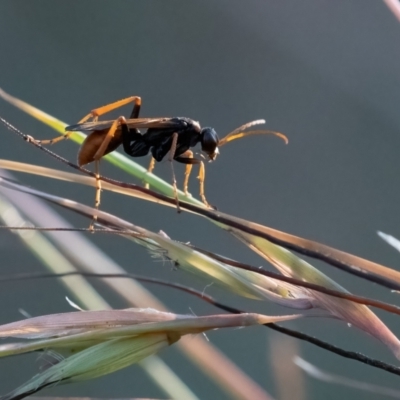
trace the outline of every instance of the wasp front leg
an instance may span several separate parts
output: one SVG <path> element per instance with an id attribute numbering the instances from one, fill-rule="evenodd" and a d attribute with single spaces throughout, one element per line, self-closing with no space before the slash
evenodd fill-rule
<path id="1" fill-rule="evenodd" d="M 188 184 L 190 175 L 192 170 L 193 164 L 197 164 L 197 163 L 194 158 L 192 150 L 188 150 L 182 154 L 178 157 L 175 158 L 176 161 L 186 164 L 185 171 L 183 187 L 183 190 L 186 196 L 191 196 L 188 190 Z"/>
<path id="2" fill-rule="evenodd" d="M 206 199 L 204 191 L 205 173 L 205 167 L 203 161 L 199 159 L 193 157 L 193 152 L 189 150 L 174 159 L 181 163 L 186 164 L 185 176 L 184 185 L 184 189 L 185 195 L 189 196 L 188 189 L 188 184 L 189 178 L 192 168 L 193 164 L 199 164 L 199 173 L 198 177 L 200 185 L 200 197 L 203 203 L 208 207 L 210 206 Z"/>

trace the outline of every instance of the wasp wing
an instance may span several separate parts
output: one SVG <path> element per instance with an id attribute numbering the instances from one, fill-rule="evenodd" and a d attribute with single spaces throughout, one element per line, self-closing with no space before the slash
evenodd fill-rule
<path id="1" fill-rule="evenodd" d="M 129 128 L 147 129 L 150 128 L 180 128 L 182 125 L 182 121 L 178 118 L 140 118 L 136 119 L 127 119 L 126 122 Z M 66 127 L 66 131 L 77 131 L 90 132 L 100 130 L 104 130 L 110 128 L 115 121 L 114 119 L 109 121 L 105 121 L 87 122 L 80 124 L 71 125 Z"/>

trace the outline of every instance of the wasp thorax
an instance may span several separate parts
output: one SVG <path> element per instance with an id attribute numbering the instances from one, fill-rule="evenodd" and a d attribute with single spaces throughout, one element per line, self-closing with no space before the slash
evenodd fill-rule
<path id="1" fill-rule="evenodd" d="M 211 160 L 214 160 L 219 153 L 218 151 L 218 147 L 219 139 L 217 134 L 213 128 L 203 128 L 201 132 L 201 141 L 202 151 L 203 151 L 208 155 Z"/>

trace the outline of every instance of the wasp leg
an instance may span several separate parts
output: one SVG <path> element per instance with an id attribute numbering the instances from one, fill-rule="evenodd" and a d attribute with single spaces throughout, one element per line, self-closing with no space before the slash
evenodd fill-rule
<path id="1" fill-rule="evenodd" d="M 200 161 L 200 165 L 198 178 L 200 183 L 200 196 L 202 201 L 205 205 L 209 207 L 209 205 L 205 197 L 204 191 L 205 173 L 205 167 L 203 161 Z"/>
<path id="2" fill-rule="evenodd" d="M 141 106 L 141 98 L 137 96 L 132 96 L 134 104 L 133 109 L 130 116 L 130 119 L 134 119 L 138 118 L 140 112 Z"/>
<path id="3" fill-rule="evenodd" d="M 92 110 L 89 116 L 92 115 L 95 120 L 100 116 L 113 110 L 121 107 L 132 102 L 134 103 L 134 107 L 131 116 L 131 118 L 137 118 L 138 115 L 140 110 L 141 102 L 141 98 L 137 96 L 132 96 L 127 98 L 126 98 L 106 105 Z"/>
<path id="4" fill-rule="evenodd" d="M 95 164 L 96 189 L 95 204 L 96 211 L 98 209 L 100 204 L 101 188 L 101 184 L 99 170 L 99 164 L 100 160 L 103 156 L 107 148 L 109 143 L 113 137 L 117 129 L 120 124 L 126 126 L 126 121 L 125 117 L 120 117 L 114 121 L 102 143 L 97 151 L 94 156 Z M 92 227 L 94 222 L 97 220 L 97 216 L 95 214 L 91 227 Z"/>
<path id="5" fill-rule="evenodd" d="M 179 214 L 181 211 L 179 205 L 179 200 L 178 198 L 177 185 L 174 171 L 173 162 L 173 161 L 175 157 L 176 148 L 178 139 L 178 134 L 179 133 L 175 132 L 172 137 L 172 142 L 171 147 L 169 151 L 169 155 L 168 159 L 171 165 L 173 184 L 174 196 L 176 201 L 177 211 Z"/>
<path id="6" fill-rule="evenodd" d="M 147 172 L 148 173 L 152 173 L 152 172 L 154 169 L 155 165 L 155 161 L 154 157 L 151 157 L 151 160 L 148 167 Z M 145 183 L 144 187 L 147 189 L 149 189 L 150 186 L 149 183 Z"/>
<path id="7" fill-rule="evenodd" d="M 193 153 L 189 150 L 174 159 L 177 161 L 186 164 L 185 178 L 184 185 L 184 190 L 186 195 L 189 195 L 188 190 L 188 183 L 189 177 L 193 164 L 199 164 L 199 173 L 198 178 L 200 182 L 200 196 L 203 203 L 208 207 L 210 206 L 205 197 L 204 191 L 205 171 L 205 167 L 203 161 L 199 159 L 193 157 Z"/>
<path id="8" fill-rule="evenodd" d="M 101 195 L 101 182 L 100 178 L 99 169 L 100 160 L 95 160 L 95 168 L 96 188 L 95 201 L 95 205 L 96 213 L 99 208 Z M 93 217 L 90 225 L 89 228 L 93 233 L 94 230 L 94 225 L 97 221 L 97 212 Z"/>
<path id="9" fill-rule="evenodd" d="M 119 126 L 122 125 L 126 126 L 126 118 L 121 116 L 116 119 L 111 126 L 109 130 L 103 140 L 100 146 L 96 152 L 94 156 L 94 160 L 100 160 L 104 155 L 110 142 L 114 136 L 115 133 Z"/>
<path id="10" fill-rule="evenodd" d="M 114 102 L 98 108 L 94 109 L 88 114 L 79 121 L 78 120 L 78 124 L 84 123 L 91 118 L 95 121 L 97 121 L 98 117 L 113 110 L 123 106 L 133 101 L 134 105 L 133 110 L 131 114 L 131 118 L 136 118 L 139 114 L 140 109 L 141 105 L 141 98 L 137 96 L 132 96 L 127 98 Z M 44 144 L 53 144 L 65 139 L 68 139 L 72 132 L 67 132 L 63 135 L 49 140 L 40 140 L 39 143 Z"/>
<path id="11" fill-rule="evenodd" d="M 106 149 L 111 139 L 112 139 L 119 124 L 121 125 L 123 130 L 126 132 L 128 129 L 125 118 L 120 116 L 113 124 L 110 128 L 100 147 L 94 155 L 95 161 L 96 192 L 95 199 L 95 209 L 98 210 L 100 205 L 101 193 L 101 183 L 99 169 L 100 160 L 103 156 Z M 140 112 L 141 104 L 141 97 L 130 97 L 132 98 L 125 99 L 107 106 L 102 107 L 92 111 L 89 115 L 98 115 L 93 118 L 112 110 L 114 108 L 105 109 L 108 107 L 112 107 L 116 108 L 126 104 L 127 102 L 132 101 L 134 102 L 133 110 L 132 111 L 130 117 L 132 119 L 138 118 Z M 94 215 L 90 228 L 92 230 L 94 229 L 94 225 L 97 220 L 97 215 Z M 139 132 L 138 130 L 135 131 Z"/>
<path id="12" fill-rule="evenodd" d="M 119 125 L 126 127 L 126 120 L 124 117 L 120 117 L 114 121 L 102 143 L 99 148 L 96 152 L 94 156 L 95 168 L 96 190 L 95 201 L 95 209 L 97 210 L 99 209 L 101 194 L 101 183 L 99 171 L 99 165 L 100 161 L 104 154 Z M 90 228 L 93 230 L 94 223 L 97 221 L 97 215 L 94 215 Z"/>
<path id="13" fill-rule="evenodd" d="M 188 191 L 188 184 L 190 175 L 192 170 L 193 164 L 198 164 L 197 159 L 194 159 L 192 150 L 188 150 L 182 154 L 178 157 L 175 158 L 175 160 L 186 164 L 185 172 L 185 176 L 183 185 L 183 189 L 186 196 L 191 196 L 189 192 Z M 181 161 L 181 159 L 185 160 L 186 161 Z M 188 160 L 193 160 L 191 161 Z"/>

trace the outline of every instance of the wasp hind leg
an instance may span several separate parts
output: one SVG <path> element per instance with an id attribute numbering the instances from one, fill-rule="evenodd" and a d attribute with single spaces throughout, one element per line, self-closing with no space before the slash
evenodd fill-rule
<path id="1" fill-rule="evenodd" d="M 120 127 L 125 132 L 129 131 L 124 117 L 119 117 L 112 125 L 106 135 L 100 146 L 96 152 L 94 156 L 95 168 L 96 190 L 95 199 L 95 206 L 96 212 L 99 208 L 101 199 L 101 184 L 99 166 L 101 158 L 103 157 L 106 150 L 116 131 Z M 128 100 L 128 99 L 124 99 L 119 102 L 93 110 L 92 109 L 92 113 L 98 116 L 113 109 L 109 107 L 113 105 L 115 109 L 127 103 L 121 103 Z M 130 101 L 134 101 L 134 106 L 132 112 L 130 116 L 132 119 L 138 117 L 140 110 L 141 105 L 141 101 L 140 97 L 129 98 L 129 102 Z M 95 214 L 90 225 L 90 228 L 92 231 L 97 220 L 97 214 Z M 115 104 L 120 103 L 117 105 Z"/>
<path id="2" fill-rule="evenodd" d="M 94 109 L 88 114 L 79 121 L 78 120 L 78 125 L 85 122 L 92 118 L 93 121 L 97 121 L 98 117 L 109 112 L 132 102 L 134 103 L 133 112 L 132 110 L 131 118 L 137 118 L 140 110 L 141 102 L 141 98 L 137 96 L 133 96 L 114 102 L 98 108 Z M 53 144 L 58 142 L 69 138 L 72 132 L 69 131 L 64 134 L 55 138 L 48 140 L 39 140 L 38 142 L 41 144 Z M 133 116 L 135 112 L 138 115 Z"/>
<path id="3" fill-rule="evenodd" d="M 94 156 L 95 170 L 96 188 L 95 201 L 95 207 L 96 211 L 99 209 L 101 196 L 101 184 L 99 166 L 101 158 L 103 157 L 109 143 L 114 136 L 115 133 L 119 126 L 123 126 L 127 128 L 126 125 L 126 121 L 125 117 L 120 117 L 116 120 L 115 120 L 110 128 L 100 146 L 96 152 Z M 93 217 L 90 227 L 92 231 L 94 226 L 97 220 L 97 213 Z"/>

